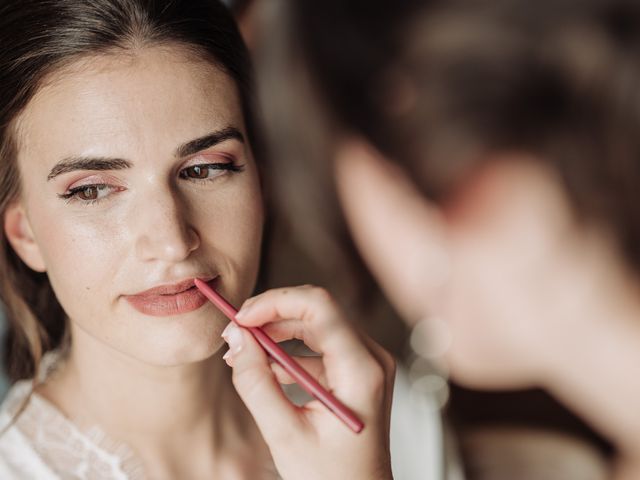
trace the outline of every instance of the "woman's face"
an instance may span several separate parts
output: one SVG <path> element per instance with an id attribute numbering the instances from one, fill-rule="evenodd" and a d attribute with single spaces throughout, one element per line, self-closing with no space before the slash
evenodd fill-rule
<path id="1" fill-rule="evenodd" d="M 220 333 L 226 322 L 222 315 L 191 288 L 190 280 L 197 277 L 209 279 L 232 302 L 238 304 L 252 293 L 257 276 L 263 223 L 263 209 L 258 175 L 245 128 L 239 94 L 233 79 L 210 62 L 201 61 L 178 47 L 153 47 L 131 53 L 87 58 L 57 73 L 32 99 L 17 121 L 18 162 L 22 184 L 22 197 L 15 210 L 23 213 L 21 233 L 34 238 L 31 247 L 20 246 L 26 239 L 11 242 L 29 266 L 46 272 L 60 302 L 70 319 L 75 342 L 86 338 L 150 364 L 173 365 L 204 359 L 221 347 Z"/>
<path id="2" fill-rule="evenodd" d="M 571 242 L 557 242 L 568 222 L 563 199 L 559 198 L 552 181 L 524 162 L 516 168 L 504 167 L 493 183 L 471 192 L 456 205 L 449 205 L 444 209 L 432 203 L 419 192 L 404 172 L 361 143 L 347 145 L 339 151 L 336 166 L 337 189 L 351 231 L 363 257 L 400 314 L 411 324 L 421 323 L 423 353 L 444 361 L 457 381 L 476 387 L 500 388 L 524 386 L 536 382 L 543 355 L 550 350 L 554 338 L 560 338 L 560 325 L 552 323 L 549 304 L 557 305 L 557 292 L 567 292 L 562 262 L 571 255 L 562 245 L 572 246 Z"/>

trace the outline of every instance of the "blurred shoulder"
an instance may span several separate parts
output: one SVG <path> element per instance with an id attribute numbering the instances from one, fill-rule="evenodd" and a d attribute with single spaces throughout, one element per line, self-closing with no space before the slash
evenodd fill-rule
<path id="1" fill-rule="evenodd" d="M 472 480 L 511 480 L 516 478 L 520 480 L 604 480 L 609 478 L 609 467 L 606 458 L 595 446 L 579 438 L 562 433 L 543 429 L 508 427 L 481 427 L 466 432 L 460 436 L 468 478 Z"/>

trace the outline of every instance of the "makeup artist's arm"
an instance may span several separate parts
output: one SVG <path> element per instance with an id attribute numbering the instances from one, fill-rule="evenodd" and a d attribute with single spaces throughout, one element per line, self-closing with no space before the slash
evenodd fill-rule
<path id="1" fill-rule="evenodd" d="M 364 422 L 366 428 L 359 434 L 354 433 L 316 400 L 303 407 L 297 407 L 286 398 L 279 384 L 291 382 L 287 374 L 276 364 L 271 364 L 263 351 L 248 331 L 231 325 L 224 333 L 232 354 L 226 360 L 233 368 L 234 385 L 256 421 L 269 447 L 280 475 L 286 480 L 311 479 L 387 480 L 392 478 L 389 451 L 389 424 L 395 365 L 391 356 L 371 340 L 356 332 L 344 318 L 331 297 L 322 289 L 305 286 L 268 291 L 245 302 L 237 318 L 243 326 L 261 326 L 276 342 L 297 337 L 323 357 L 303 357 L 301 363 Z"/>

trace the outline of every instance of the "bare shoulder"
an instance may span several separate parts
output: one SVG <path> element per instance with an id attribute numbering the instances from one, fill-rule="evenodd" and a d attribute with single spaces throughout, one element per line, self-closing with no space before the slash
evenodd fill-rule
<path id="1" fill-rule="evenodd" d="M 465 432 L 460 439 L 470 480 L 603 480 L 609 478 L 609 467 L 606 458 L 596 447 L 581 439 L 565 434 L 548 430 L 510 427 L 481 427 Z"/>

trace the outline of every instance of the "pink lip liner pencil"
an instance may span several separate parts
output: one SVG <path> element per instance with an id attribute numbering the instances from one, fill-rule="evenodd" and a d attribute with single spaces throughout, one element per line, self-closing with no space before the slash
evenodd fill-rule
<path id="1" fill-rule="evenodd" d="M 363 423 L 356 417 L 354 413 L 345 406 L 323 387 L 305 370 L 259 327 L 242 327 L 250 331 L 266 352 L 308 393 L 320 401 L 355 433 L 360 433 L 364 427 Z M 232 321 L 237 324 L 235 317 L 237 310 L 218 293 L 201 280 L 195 278 L 194 282 L 197 288 L 217 307 Z"/>

